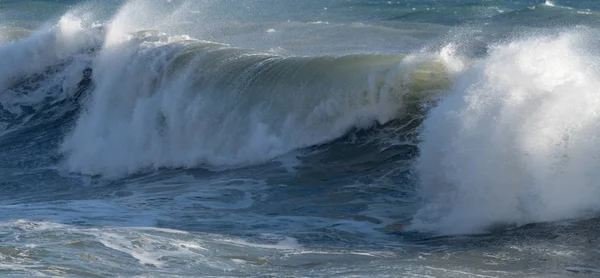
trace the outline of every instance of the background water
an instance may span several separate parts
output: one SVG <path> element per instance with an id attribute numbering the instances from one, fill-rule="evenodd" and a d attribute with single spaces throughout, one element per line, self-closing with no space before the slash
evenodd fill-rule
<path id="1" fill-rule="evenodd" d="M 409 1 L 346 0 L 66 1 L 0 1 L 0 275 L 6 277 L 54 276 L 81 277 L 592 277 L 600 274 L 599 222 L 600 174 L 599 79 L 600 3 L 596 1 Z"/>

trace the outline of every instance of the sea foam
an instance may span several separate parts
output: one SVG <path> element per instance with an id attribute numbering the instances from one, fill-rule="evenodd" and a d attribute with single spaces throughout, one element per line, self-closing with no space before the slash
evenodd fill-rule
<path id="1" fill-rule="evenodd" d="M 597 201 L 600 196 L 600 175 L 597 168 L 600 163 L 600 129 L 599 125 L 600 101 L 599 59 L 588 42 L 598 35 L 584 29 L 551 36 L 533 36 L 493 47 L 488 57 L 468 68 L 462 73 L 451 91 L 428 116 L 422 133 L 421 154 L 416 165 L 421 181 L 420 193 L 423 198 L 423 206 L 414 217 L 412 228 L 446 234 L 477 233 L 499 225 L 521 225 L 534 222 L 554 221 L 572 218 L 600 209 Z"/>

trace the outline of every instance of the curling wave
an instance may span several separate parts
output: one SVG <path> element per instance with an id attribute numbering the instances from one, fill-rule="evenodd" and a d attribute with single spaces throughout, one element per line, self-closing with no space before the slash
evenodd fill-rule
<path id="1" fill-rule="evenodd" d="M 351 128 L 365 128 L 377 123 L 384 123 L 402 114 L 407 97 L 437 90 L 448 85 L 444 65 L 431 59 L 406 59 L 402 56 L 384 55 L 361 55 L 337 57 L 281 57 L 242 50 L 220 44 L 193 40 L 187 37 L 170 36 L 153 31 L 143 31 L 122 42 L 105 45 L 94 62 L 95 89 L 85 112 L 80 117 L 73 132 L 66 139 L 61 149 L 67 156 L 67 166 L 73 171 L 89 174 L 120 174 L 133 172 L 148 168 L 169 167 L 233 167 L 263 162 L 295 149 L 326 142 L 342 136 Z"/>

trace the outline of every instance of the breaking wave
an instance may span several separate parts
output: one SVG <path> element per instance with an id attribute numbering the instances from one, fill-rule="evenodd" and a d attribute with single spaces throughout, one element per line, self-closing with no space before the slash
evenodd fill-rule
<path id="1" fill-rule="evenodd" d="M 420 174 L 421 184 L 420 192 L 425 202 L 413 221 L 413 228 L 449 234 L 455 234 L 484 232 L 495 227 L 571 219 L 599 211 L 600 177 L 596 169 L 600 163 L 600 128 L 599 124 L 600 98 L 599 58 L 594 40 L 596 32 L 582 29 L 551 36 L 532 36 L 493 47 L 488 56 L 463 72 L 445 98 L 430 113 L 424 124 L 420 146 L 421 154 L 416 166 Z"/>
<path id="2" fill-rule="evenodd" d="M 71 110 L 79 111 L 74 128 L 65 137 L 60 151 L 65 157 L 64 165 L 71 171 L 85 174 L 115 176 L 161 167 L 206 167 L 211 168 L 236 167 L 261 163 L 296 149 L 328 142 L 342 136 L 353 128 L 367 128 L 377 124 L 384 124 L 404 114 L 407 102 L 433 94 L 448 85 L 447 69 L 438 56 L 366 55 L 303 57 L 283 57 L 151 30 L 121 33 L 121 28 L 90 27 L 66 15 L 54 28 L 37 32 L 26 38 L 4 45 L 0 54 L 21 67 L 13 68 L 7 65 L 2 70 L 0 85 L 3 91 L 2 108 L 5 131 L 22 126 L 40 113 L 60 116 Z M 60 110 L 65 100 L 76 104 L 77 108 Z M 57 114 L 47 113 L 49 108 L 62 111 Z"/>

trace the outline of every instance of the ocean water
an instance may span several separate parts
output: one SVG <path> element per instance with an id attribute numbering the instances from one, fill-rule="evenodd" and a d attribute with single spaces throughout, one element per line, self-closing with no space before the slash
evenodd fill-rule
<path id="1" fill-rule="evenodd" d="M 366 0 L 96 0 L 0 0 L 0 277 L 600 277 L 600 72 L 600 2 L 591 0 L 552 1 Z"/>

